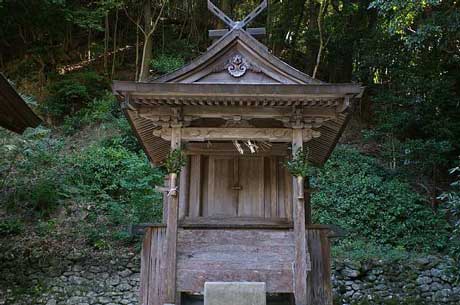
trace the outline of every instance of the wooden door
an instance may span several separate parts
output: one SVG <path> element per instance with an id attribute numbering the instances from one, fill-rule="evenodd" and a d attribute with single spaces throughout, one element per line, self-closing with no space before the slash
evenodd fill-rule
<path id="1" fill-rule="evenodd" d="M 187 182 L 180 185 L 186 189 L 187 194 L 183 196 L 182 210 L 182 218 L 213 217 L 253 217 L 276 218 L 292 219 L 292 202 L 291 198 L 292 178 L 282 165 L 282 158 L 275 156 L 251 156 L 219 155 L 195 155 L 190 158 L 190 164 L 188 168 L 188 179 L 183 180 Z"/>
<path id="2" fill-rule="evenodd" d="M 242 157 L 238 159 L 238 182 L 239 186 L 238 197 L 238 216 L 264 217 L 264 161 L 263 157 Z"/>
<path id="3" fill-rule="evenodd" d="M 207 216 L 237 216 L 238 202 L 238 192 L 235 186 L 237 178 L 235 174 L 235 166 L 238 164 L 234 157 L 220 156 L 210 156 L 209 159 L 207 196 L 208 200 L 207 211 Z"/>

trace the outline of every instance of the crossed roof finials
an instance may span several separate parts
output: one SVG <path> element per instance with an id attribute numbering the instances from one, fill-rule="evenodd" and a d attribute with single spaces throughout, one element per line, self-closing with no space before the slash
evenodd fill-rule
<path id="1" fill-rule="evenodd" d="M 209 0 L 207 1 L 208 9 L 221 20 L 229 27 L 230 31 L 236 29 L 243 29 L 259 15 L 262 11 L 266 9 L 268 5 L 268 1 L 264 0 L 249 14 L 241 21 L 234 21 L 223 12 L 215 5 Z"/>

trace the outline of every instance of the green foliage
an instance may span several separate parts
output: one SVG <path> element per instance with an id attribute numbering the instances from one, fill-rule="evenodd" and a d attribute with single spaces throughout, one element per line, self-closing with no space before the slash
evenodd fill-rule
<path id="1" fill-rule="evenodd" d="M 460 165 L 450 170 L 450 175 L 456 175 L 455 181 L 451 185 L 452 189 L 449 191 L 442 194 L 439 198 L 445 202 L 445 208 L 450 217 L 451 222 L 454 229 L 450 238 L 450 254 L 458 260 L 460 260 Z"/>
<path id="2" fill-rule="evenodd" d="M 308 177 L 311 171 L 311 167 L 308 160 L 308 149 L 301 149 L 299 148 L 295 153 L 293 157 L 292 158 L 285 161 L 284 165 L 288 170 L 291 175 L 295 177 Z"/>
<path id="3" fill-rule="evenodd" d="M 164 162 L 164 164 L 168 173 L 172 173 L 179 174 L 184 166 L 186 165 L 187 161 L 187 159 L 185 155 L 181 149 L 176 148 L 168 154 L 167 158 Z"/>
<path id="4" fill-rule="evenodd" d="M 150 64 L 151 68 L 155 70 L 158 73 L 163 74 L 171 72 L 177 69 L 182 67 L 185 63 L 183 59 L 183 58 L 172 55 L 161 54 L 156 58 L 153 59 Z"/>
<path id="5" fill-rule="evenodd" d="M 3 219 L 0 223 L 0 237 L 11 235 L 16 235 L 22 233 L 24 229 L 24 224 L 18 219 L 13 219 L 15 218 L 11 219 Z"/>
<path id="6" fill-rule="evenodd" d="M 443 213 L 436 213 L 423 204 L 423 198 L 409 187 L 407 183 L 393 176 L 377 164 L 376 160 L 362 155 L 354 149 L 339 147 L 331 158 L 320 172 L 315 183 L 321 191 L 314 194 L 312 198 L 312 208 L 315 222 L 338 225 L 349 231 L 349 239 L 361 239 L 378 244 L 390 246 L 408 250 L 426 251 L 433 250 L 442 250 L 447 247 L 448 225 L 444 218 Z"/>
<path id="7" fill-rule="evenodd" d="M 73 115 L 65 118 L 62 126 L 65 133 L 67 134 L 71 134 L 81 129 L 86 126 L 92 125 L 97 123 L 108 122 L 114 120 L 114 116 L 118 115 L 117 110 L 119 109 L 115 99 L 113 95 L 107 92 L 106 95 L 98 99 L 94 99 L 93 101 L 89 102 L 87 106 L 81 109 Z"/>
<path id="8" fill-rule="evenodd" d="M 60 119 L 68 115 L 71 115 L 77 112 L 89 104 L 95 99 L 103 98 L 105 94 L 105 90 L 108 89 L 108 85 L 105 79 L 101 76 L 94 72 L 88 71 L 90 72 L 82 72 L 67 74 L 55 81 L 51 83 L 47 89 L 50 95 L 41 105 L 41 110 L 48 115 Z"/>
<path id="9" fill-rule="evenodd" d="M 60 172 L 61 159 L 57 154 L 62 147 L 62 142 L 52 137 L 50 130 L 39 127 L 39 128 L 27 130 L 22 137 L 15 137 L 5 136 L 1 152 L 3 156 L 0 167 L 6 170 L 1 172 L 0 177 L 2 184 L 2 194 L 11 209 L 16 210 L 25 210 L 31 212 L 35 212 L 42 216 L 49 216 L 59 204 L 61 195 L 61 187 L 63 177 Z"/>
<path id="10" fill-rule="evenodd" d="M 407 259 L 413 259 L 417 256 L 417 252 L 409 252 L 403 247 L 396 247 L 389 245 L 381 244 L 361 239 L 346 238 L 337 240 L 333 243 L 332 252 L 332 257 L 342 259 L 349 259 L 353 261 L 359 261 L 378 260 L 382 259 L 386 261 L 401 261 Z M 420 253 L 420 255 L 426 255 L 426 253 Z"/>
<path id="11" fill-rule="evenodd" d="M 103 225 L 114 226 L 127 225 L 135 223 L 158 221 L 161 214 L 161 194 L 154 191 L 154 186 L 161 183 L 161 172 L 151 168 L 147 159 L 120 146 L 116 147 L 106 147 L 97 145 L 88 148 L 78 155 L 74 156 L 69 162 L 72 169 L 67 184 L 77 187 L 77 195 L 82 203 L 90 212 L 88 216 L 92 222 L 102 224 L 101 229 L 105 233 L 97 233 L 105 236 L 110 233 Z M 91 242 L 101 239 L 93 237 Z"/>

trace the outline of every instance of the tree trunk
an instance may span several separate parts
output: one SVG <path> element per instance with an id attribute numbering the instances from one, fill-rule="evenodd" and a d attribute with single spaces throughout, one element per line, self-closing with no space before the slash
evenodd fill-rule
<path id="1" fill-rule="evenodd" d="M 115 71 L 116 60 L 117 48 L 117 35 L 118 21 L 119 13 L 117 9 L 116 11 L 113 37 L 113 46 L 112 63 L 111 74 L 111 78 L 113 78 Z"/>
<path id="2" fill-rule="evenodd" d="M 109 35 L 109 21 L 108 12 L 106 12 L 105 17 L 105 23 L 104 47 L 104 68 L 105 72 L 107 72 L 108 64 L 108 53 Z"/>
<path id="3" fill-rule="evenodd" d="M 150 1 L 145 1 L 143 13 L 144 13 L 144 44 L 143 49 L 141 66 L 139 78 L 139 81 L 145 81 L 149 76 L 149 68 L 150 62 L 152 58 L 152 53 L 153 43 L 151 31 L 152 27 L 152 9 Z"/>

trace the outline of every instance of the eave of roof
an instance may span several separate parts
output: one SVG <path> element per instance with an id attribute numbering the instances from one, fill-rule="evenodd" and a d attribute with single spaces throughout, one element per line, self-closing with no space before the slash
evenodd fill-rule
<path id="1" fill-rule="evenodd" d="M 41 120 L 29 107 L 23 99 L 5 77 L 0 72 L 0 126 L 17 133 L 23 133 L 26 128 L 30 127 L 34 128 L 41 124 Z"/>

